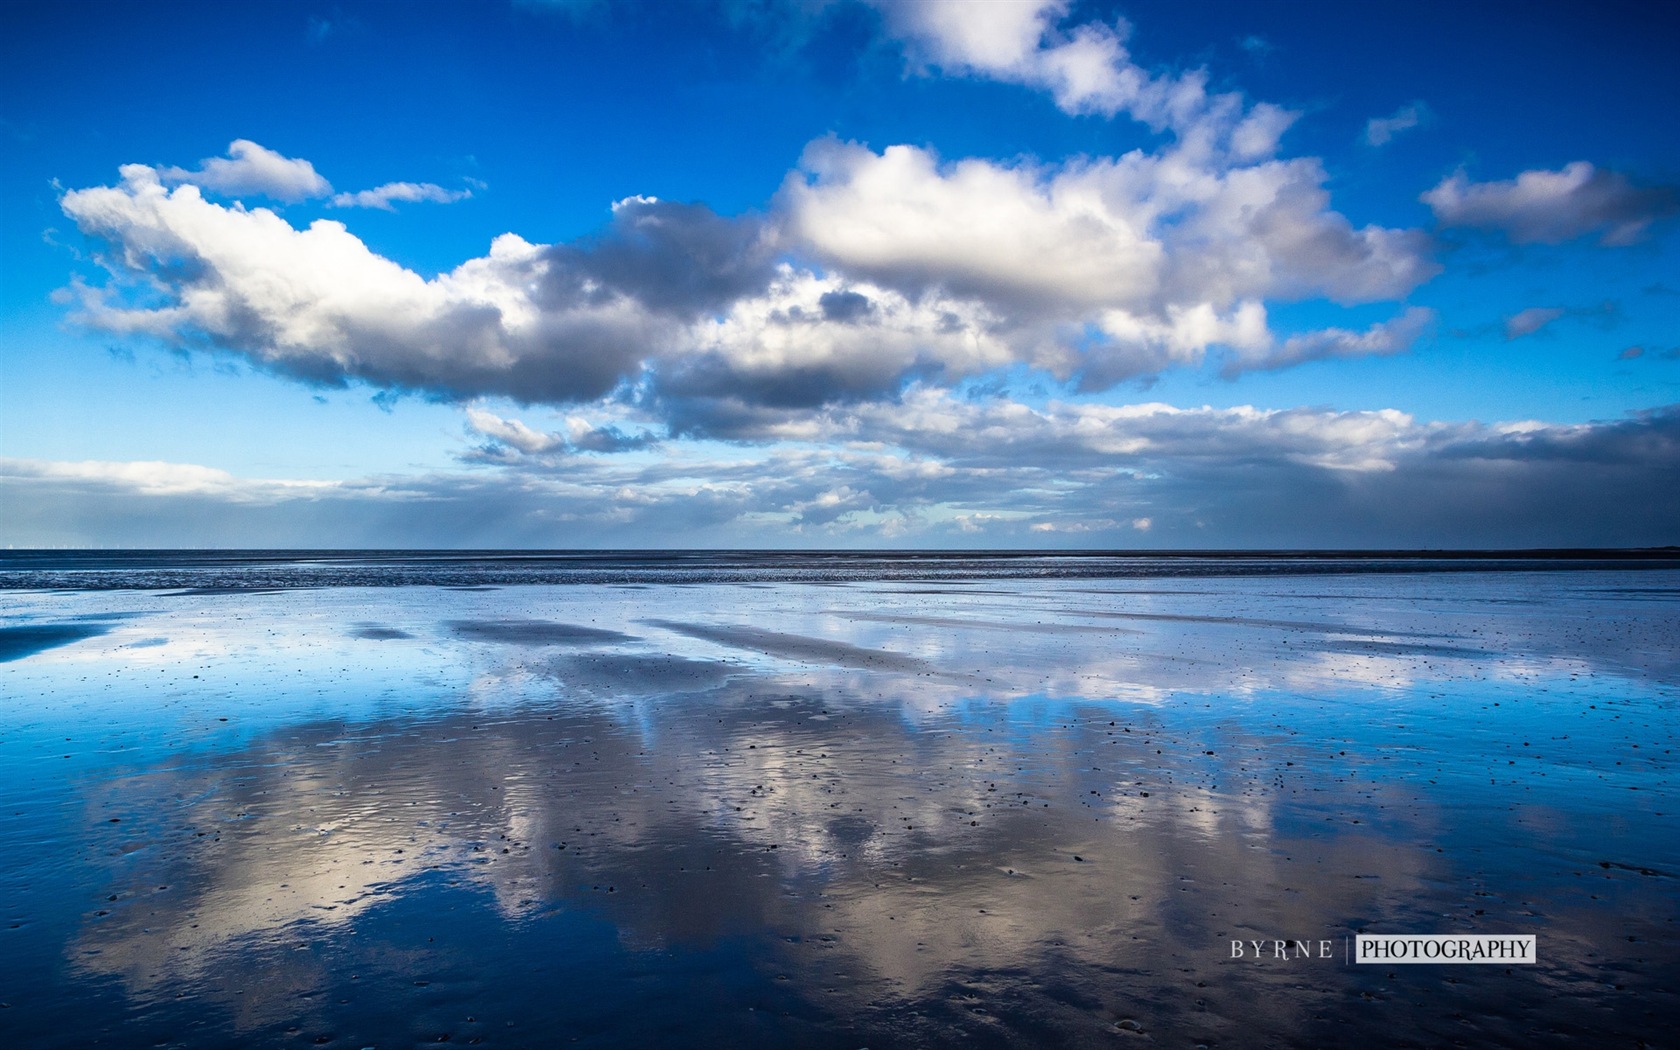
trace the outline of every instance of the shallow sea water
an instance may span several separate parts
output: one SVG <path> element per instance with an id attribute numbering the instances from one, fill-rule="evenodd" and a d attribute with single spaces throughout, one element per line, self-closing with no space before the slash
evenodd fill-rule
<path id="1" fill-rule="evenodd" d="M 857 573 L 687 583 L 631 574 L 615 582 L 426 584 L 239 589 L 238 566 L 220 566 L 213 585 L 147 589 L 19 589 L 0 592 L 0 1032 L 27 1046 L 810 1046 L 814 1047 L 1395 1045 L 1538 1046 L 1663 1045 L 1680 1010 L 1680 849 L 1673 750 L 1680 721 L 1680 572 L 1669 569 L 978 578 Z M 1539 963 L 1530 966 L 1360 965 L 1347 962 L 1348 938 L 1372 932 L 1535 934 Z M 1231 958 L 1232 940 L 1330 941 L 1331 958 Z"/>

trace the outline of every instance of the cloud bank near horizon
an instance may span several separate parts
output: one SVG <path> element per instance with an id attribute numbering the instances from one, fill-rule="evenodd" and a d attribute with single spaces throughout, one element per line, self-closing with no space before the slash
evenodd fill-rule
<path id="1" fill-rule="evenodd" d="M 644 441 L 578 417 L 551 433 L 478 409 L 469 422 L 476 441 L 464 458 L 502 468 L 332 482 L 247 479 L 188 464 L 0 460 L 0 495 L 13 509 L 13 541 L 24 546 L 107 542 L 112 533 L 137 546 L 268 545 L 381 546 L 396 532 L 408 546 L 588 547 L 695 546 L 1116 547 L 1453 547 L 1657 546 L 1672 542 L 1680 495 L 1668 481 L 1680 470 L 1680 406 L 1589 424 L 1423 424 L 1401 413 L 1069 405 L 1035 411 L 1013 403 L 981 404 L 919 389 L 897 410 L 873 404 L 756 432 L 761 453 L 743 457 L 727 443 L 689 443 L 651 455 L 603 456 L 602 444 Z M 1623 507 L 1613 520 L 1600 513 L 1606 498 Z"/>

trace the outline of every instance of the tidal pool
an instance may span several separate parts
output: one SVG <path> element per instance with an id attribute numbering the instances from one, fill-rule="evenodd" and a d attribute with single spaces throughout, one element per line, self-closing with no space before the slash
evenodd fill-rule
<path id="1" fill-rule="evenodd" d="M 1171 577 L 613 583 L 8 590 L 0 625 L 0 1031 L 24 1046 L 786 1046 L 813 1047 L 1395 1045 L 1534 1046 L 1665 1042 L 1680 1011 L 1680 852 L 1674 778 L 1680 667 L 1680 572 L 1587 570 Z M 1535 934 L 1533 965 L 1361 965 L 1348 960 L 1359 933 Z M 1330 942 L 1324 958 L 1233 957 L 1232 941 Z"/>

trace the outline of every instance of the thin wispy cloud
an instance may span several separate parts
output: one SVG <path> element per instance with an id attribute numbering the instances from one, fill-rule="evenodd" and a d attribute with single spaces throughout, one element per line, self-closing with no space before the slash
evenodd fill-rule
<path id="1" fill-rule="evenodd" d="M 1401 107 L 1388 117 L 1371 118 L 1366 124 L 1364 139 L 1367 144 L 1377 148 L 1386 145 L 1401 133 L 1417 128 L 1426 122 L 1430 115 L 1427 105 L 1419 101 Z"/>
<path id="2" fill-rule="evenodd" d="M 1506 341 L 1510 341 L 1539 332 L 1566 314 L 1566 310 L 1559 307 L 1533 307 L 1521 311 L 1507 318 L 1504 325 Z"/>
<path id="3" fill-rule="evenodd" d="M 393 182 L 355 193 L 336 193 L 330 201 L 336 207 L 349 207 L 372 208 L 387 211 L 396 211 L 394 204 L 400 202 L 450 203 L 471 198 L 471 189 L 449 190 L 432 183 Z"/>
<path id="4" fill-rule="evenodd" d="M 358 192 L 335 192 L 330 182 L 307 160 L 289 157 L 245 138 L 232 141 L 225 157 L 205 158 L 195 170 L 165 165 L 153 169 L 159 182 L 171 186 L 188 185 L 225 197 L 264 197 L 286 204 L 328 197 L 332 206 L 343 208 L 371 208 L 394 212 L 396 202 L 450 203 L 471 198 L 471 189 L 450 190 L 433 183 L 394 182 Z"/>

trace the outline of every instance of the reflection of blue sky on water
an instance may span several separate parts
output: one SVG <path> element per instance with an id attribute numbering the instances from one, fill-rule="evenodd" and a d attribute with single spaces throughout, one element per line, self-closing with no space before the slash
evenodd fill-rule
<path id="1" fill-rule="evenodd" d="M 1170 593 L 1065 582 L 925 588 L 910 585 L 339 589 L 251 594 L 15 593 L 6 626 L 98 621 L 106 631 L 0 664 L 8 700 L 0 742 L 6 950 L 15 967 L 9 1020 L 39 1039 L 97 1024 L 194 1043 L 295 1037 L 352 1046 L 442 1034 L 516 1044 L 507 1022 L 619 1045 L 666 1041 L 844 1044 L 1084 1041 L 1129 1020 L 1164 1038 L 1225 1039 L 1236 1025 L 1290 1039 L 1377 1030 L 1401 1009 L 1426 1032 L 1517 1044 L 1537 1027 L 1575 1025 L 1549 998 L 1620 1008 L 1624 1033 L 1650 1031 L 1624 1004 L 1672 1005 L 1672 786 L 1676 686 L 1671 595 L 1625 592 L 1627 575 L 1178 580 Z M 1516 974 L 1241 968 L 1220 953 L 1230 937 L 1339 936 L 1354 929 L 1538 933 L 1544 965 Z"/>

